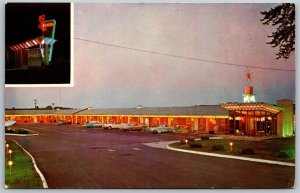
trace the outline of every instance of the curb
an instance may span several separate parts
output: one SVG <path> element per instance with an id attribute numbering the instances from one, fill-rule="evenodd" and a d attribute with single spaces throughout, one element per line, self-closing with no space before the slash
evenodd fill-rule
<path id="1" fill-rule="evenodd" d="M 23 137 L 30 136 L 36 136 L 40 134 L 17 134 L 9 133 L 5 133 L 5 135 L 10 136 L 19 136 Z"/>
<path id="2" fill-rule="evenodd" d="M 33 164 L 36 171 L 39 175 L 42 181 L 43 187 L 44 188 L 48 188 L 48 186 L 46 180 L 44 176 L 39 169 L 36 164 L 35 160 L 31 154 L 26 150 L 16 141 L 12 139 L 12 141 L 13 141 L 20 147 L 31 157 L 32 161 Z"/>
<path id="3" fill-rule="evenodd" d="M 188 153 L 203 155 L 208 156 L 217 157 L 233 159 L 248 161 L 264 163 L 271 164 L 273 164 L 285 166 L 295 167 L 295 165 L 294 163 L 290 163 L 277 161 L 269 160 L 254 158 L 250 158 L 238 156 L 227 155 L 221 154 L 209 153 L 205 152 L 201 152 L 189 150 L 174 148 L 167 145 L 167 149 L 175 151 L 183 152 Z"/>

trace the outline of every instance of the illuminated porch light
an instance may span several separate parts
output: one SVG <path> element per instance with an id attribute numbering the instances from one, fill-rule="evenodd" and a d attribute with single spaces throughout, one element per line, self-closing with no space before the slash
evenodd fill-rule
<path id="1" fill-rule="evenodd" d="M 241 120 L 241 117 L 236 117 L 235 120 Z"/>

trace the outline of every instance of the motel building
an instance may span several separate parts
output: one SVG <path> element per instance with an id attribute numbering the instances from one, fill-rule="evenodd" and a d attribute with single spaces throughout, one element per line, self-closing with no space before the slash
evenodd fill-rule
<path id="1" fill-rule="evenodd" d="M 113 122 L 120 123 L 130 123 L 141 124 L 149 127 L 153 127 L 161 125 L 166 125 L 195 133 L 204 133 L 243 135 L 249 135 L 253 136 L 260 135 L 277 135 L 283 137 L 292 136 L 295 132 L 295 126 L 294 121 L 295 117 L 293 100 L 285 99 L 278 100 L 276 105 L 262 102 L 255 102 L 255 97 L 252 86 L 245 86 L 244 103 L 230 102 L 217 105 L 200 105 L 181 107 L 147 107 L 139 106 L 135 108 L 90 109 L 92 108 L 80 109 L 54 110 L 22 109 L 24 110 L 14 109 L 5 109 L 5 120 L 15 120 L 17 124 L 36 123 L 50 123 L 54 124 L 60 120 L 64 120 L 76 125 L 81 125 L 91 121 L 98 121 L 104 123 L 109 123 Z"/>

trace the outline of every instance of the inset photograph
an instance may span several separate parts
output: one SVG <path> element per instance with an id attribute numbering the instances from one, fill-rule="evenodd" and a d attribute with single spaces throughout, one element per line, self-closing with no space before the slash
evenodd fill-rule
<path id="1" fill-rule="evenodd" d="M 71 3 L 7 3 L 5 7 L 5 57 L 5 82 L 6 86 L 25 86 L 45 84 L 45 86 L 52 84 L 60 85 L 71 84 L 72 75 L 71 70 Z"/>

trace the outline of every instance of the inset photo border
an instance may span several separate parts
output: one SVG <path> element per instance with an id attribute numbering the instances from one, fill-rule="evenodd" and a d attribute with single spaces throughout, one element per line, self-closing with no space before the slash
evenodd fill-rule
<path id="1" fill-rule="evenodd" d="M 74 86 L 73 32 L 73 3 L 7 3 L 5 6 L 5 87 L 70 87 Z"/>

